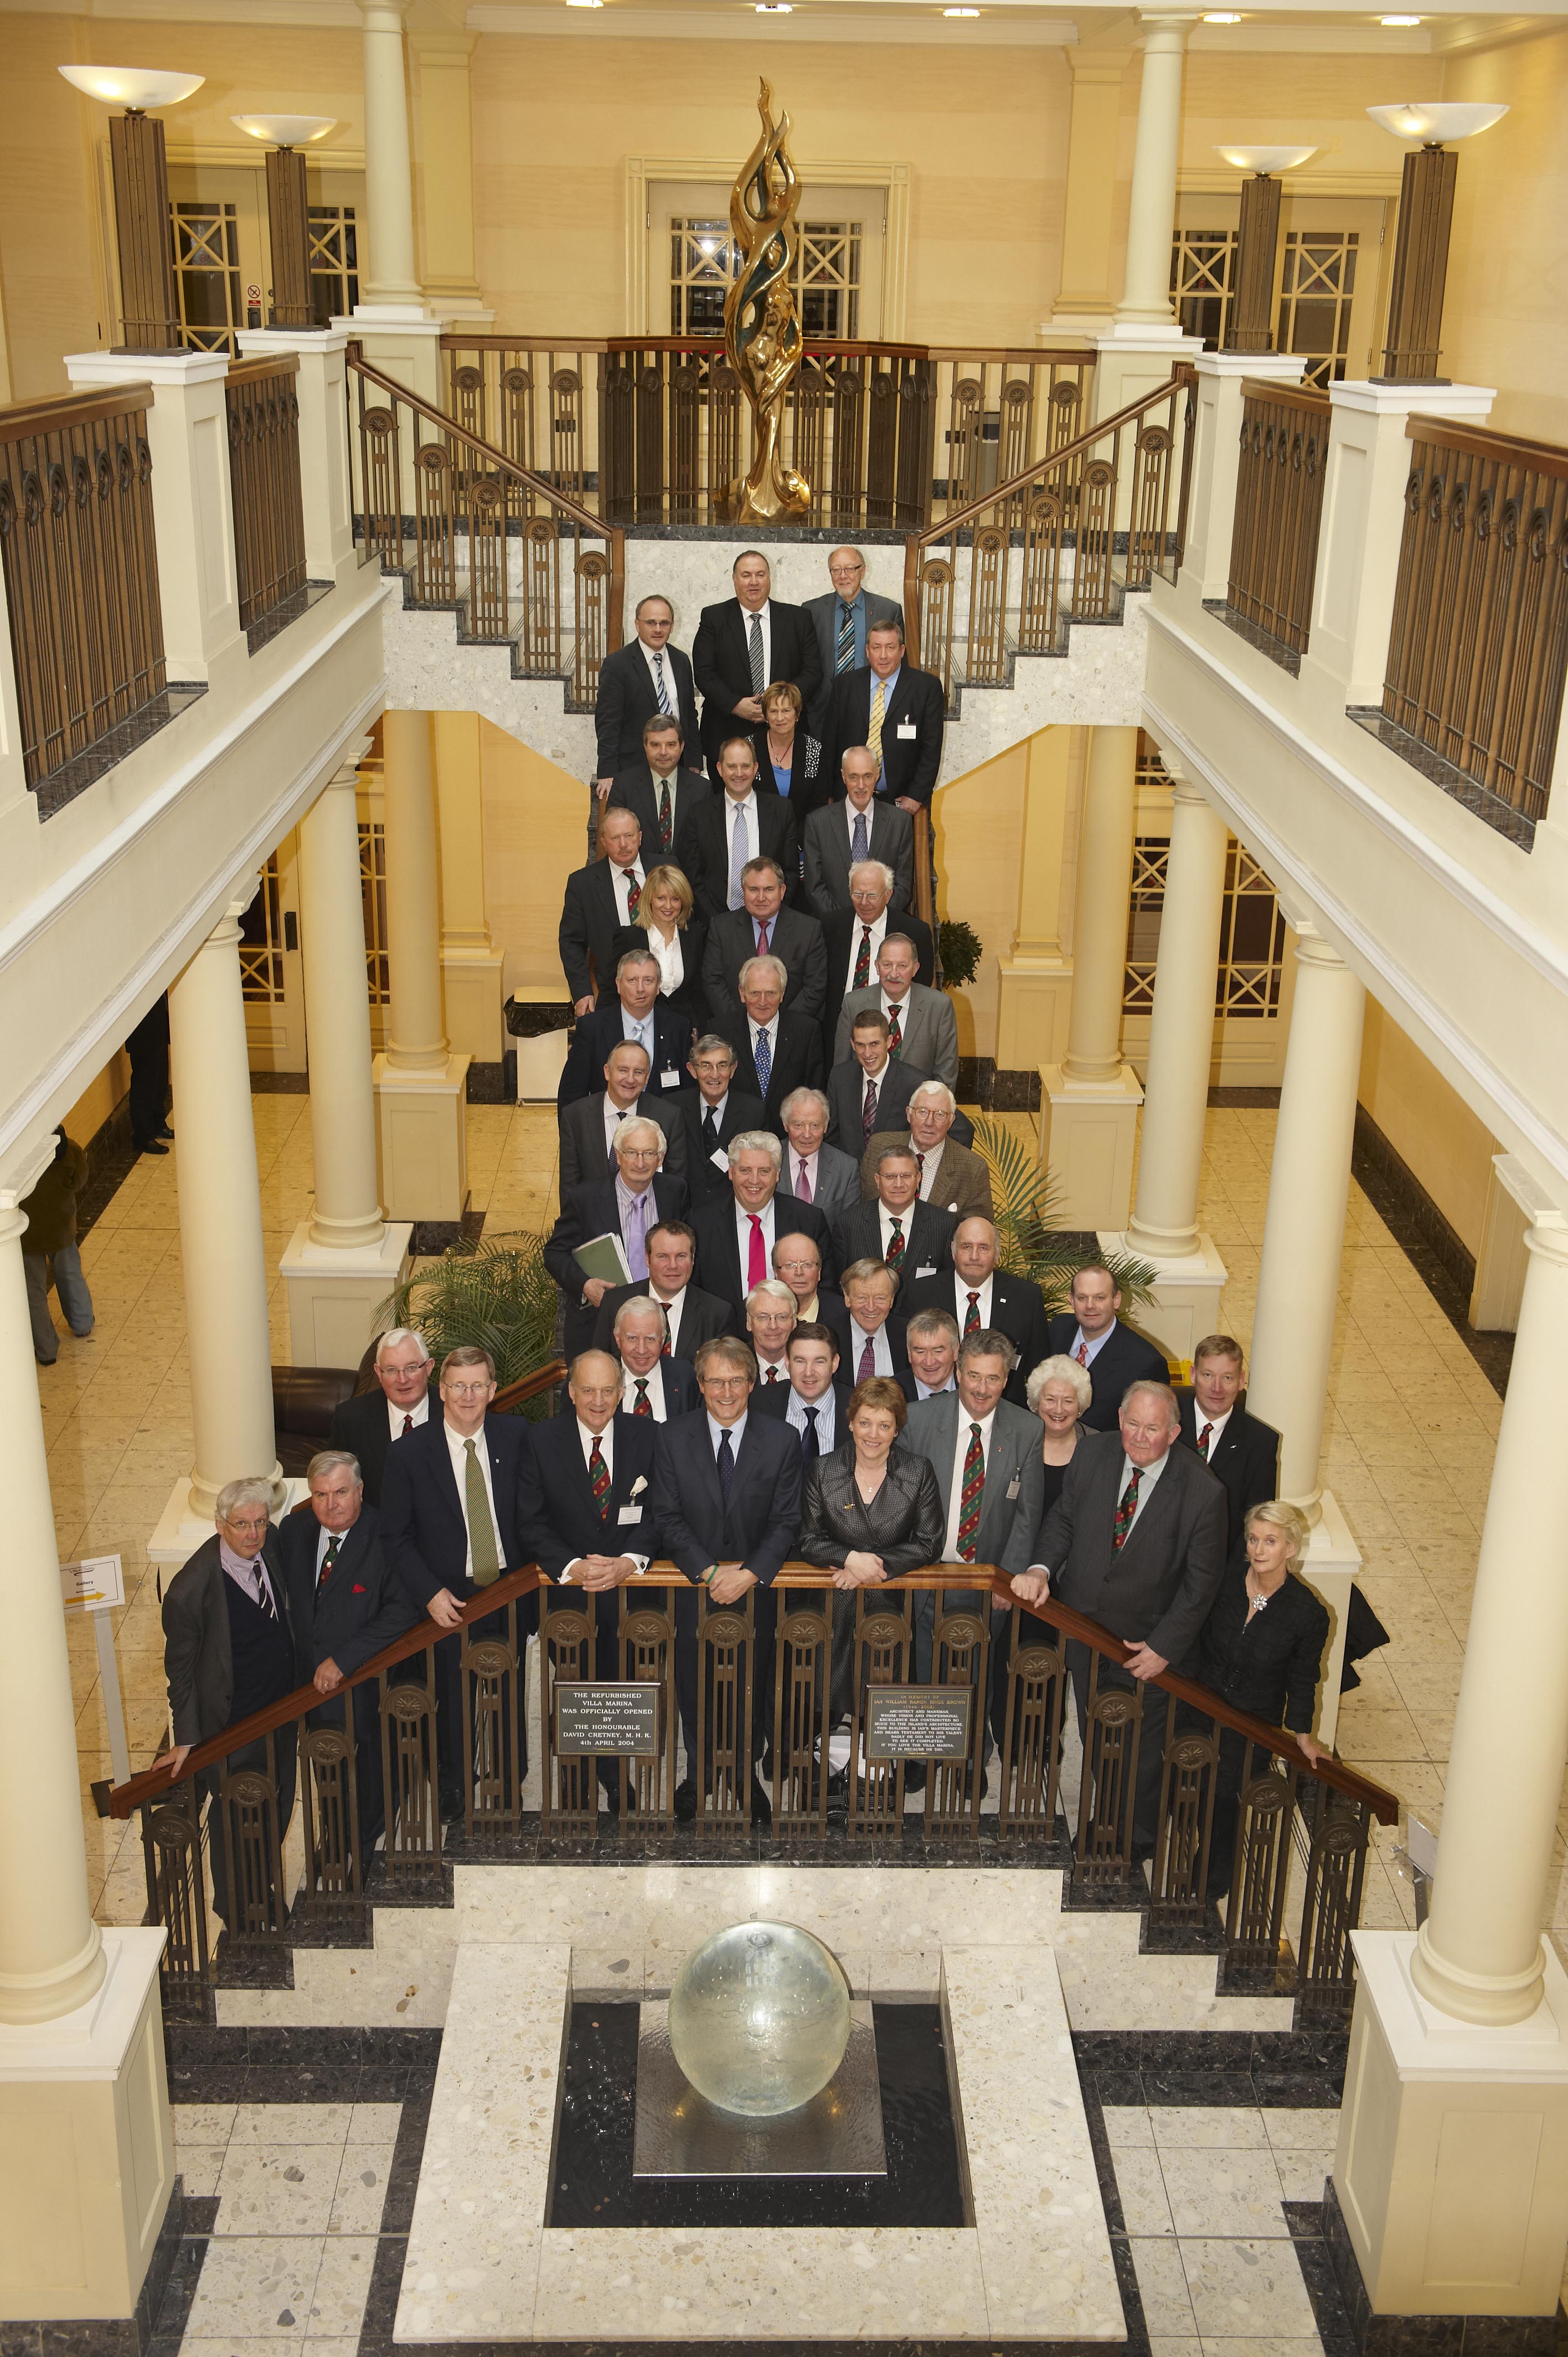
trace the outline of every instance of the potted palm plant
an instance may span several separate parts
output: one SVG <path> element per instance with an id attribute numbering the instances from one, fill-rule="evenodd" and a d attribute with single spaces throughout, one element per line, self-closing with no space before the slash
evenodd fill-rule
<path id="1" fill-rule="evenodd" d="M 519 1232 L 457 1241 L 439 1260 L 414 1273 L 388 1297 L 378 1312 L 378 1328 L 404 1325 L 423 1332 L 437 1362 L 457 1345 L 478 1345 L 489 1351 L 496 1366 L 499 1394 L 554 1361 L 559 1295 L 542 1259 L 543 1238 L 536 1232 Z M 517 1407 L 529 1420 L 541 1420 L 552 1412 L 552 1393 L 546 1389 Z"/>
<path id="2" fill-rule="evenodd" d="M 982 1114 L 975 1122 L 975 1147 L 983 1157 L 990 1171 L 1001 1265 L 1012 1274 L 1029 1278 L 1041 1287 L 1047 1315 L 1067 1309 L 1071 1275 L 1085 1261 L 1080 1235 L 1054 1224 L 1058 1209 L 1050 1178 L 1023 1138 L 997 1116 Z M 1102 1254 L 1129 1308 L 1151 1301 L 1157 1273 L 1151 1265 L 1130 1254 Z"/>

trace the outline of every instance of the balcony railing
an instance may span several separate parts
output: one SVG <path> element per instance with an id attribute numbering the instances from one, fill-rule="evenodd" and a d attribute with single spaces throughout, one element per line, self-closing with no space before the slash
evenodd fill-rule
<path id="1" fill-rule="evenodd" d="M 299 361 L 292 357 L 230 364 L 225 386 L 240 623 L 249 633 L 275 618 L 306 589 L 306 557 L 295 380 Z"/>
<path id="2" fill-rule="evenodd" d="M 1226 615 L 1262 638 L 1267 651 L 1298 659 L 1308 642 L 1332 407 L 1326 393 L 1249 380 L 1245 391 Z"/>
<path id="3" fill-rule="evenodd" d="M 70 765 L 122 758 L 139 718 L 159 705 L 166 684 L 146 419 L 153 388 L 134 383 L 97 393 L 41 401 L 0 412 L 0 545 L 20 718 L 24 777 L 46 816 L 56 799 L 49 790 Z"/>
<path id="4" fill-rule="evenodd" d="M 725 490 L 752 460 L 750 414 L 721 345 L 713 339 L 560 339 L 454 333 L 444 337 L 447 410 L 463 426 L 567 496 L 620 524 L 720 522 Z M 848 532 L 920 529 L 946 510 L 961 507 L 1073 438 L 1087 416 L 1093 352 L 983 350 L 908 345 L 810 342 L 789 397 L 783 454 L 813 488 L 807 525 Z"/>

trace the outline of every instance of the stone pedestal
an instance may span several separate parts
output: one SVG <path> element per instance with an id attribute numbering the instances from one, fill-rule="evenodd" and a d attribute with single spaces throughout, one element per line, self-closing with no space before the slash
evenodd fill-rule
<path id="1" fill-rule="evenodd" d="M 1487 2029 L 1459 2020 L 1427 2003 L 1411 1978 L 1414 1933 L 1363 1931 L 1352 1934 L 1359 1976 L 1333 2186 L 1350 2248 L 1335 2255 L 1366 2351 L 1457 2348 L 1459 2340 L 1434 2323 L 1423 2339 L 1411 2324 L 1380 2334 L 1380 2318 L 1552 2318 L 1557 2309 L 1568 2231 L 1568 1978 L 1549 1946 L 1543 1947 L 1544 1996 L 1528 2019 Z M 1498 2332 L 1483 2345 L 1509 2350 L 1535 2345 Z"/>
<path id="2" fill-rule="evenodd" d="M 1211 1237 L 1200 1231 L 1196 1254 L 1154 1258 L 1125 1229 L 1100 1233 L 1102 1251 L 1143 1257 L 1158 1271 L 1152 1301 L 1139 1306 L 1136 1323 L 1176 1359 L 1190 1361 L 1196 1342 L 1217 1329 L 1220 1293 L 1226 1281 L 1227 1269 Z"/>
<path id="3" fill-rule="evenodd" d="M 201 1516 L 191 1505 L 189 1482 L 182 1479 L 175 1483 L 157 1523 L 148 1539 L 145 1549 L 147 1563 L 165 1570 L 180 1568 L 201 1544 L 213 1536 L 214 1524 L 211 1515 Z M 275 1486 L 279 1500 L 272 1518 L 276 1524 L 307 1494 L 307 1484 L 303 1476 L 283 1476 Z"/>
<path id="4" fill-rule="evenodd" d="M 1267 380 L 1283 387 L 1299 385 L 1305 364 L 1303 356 L 1273 352 L 1242 353 L 1200 351 L 1193 361 L 1197 375 L 1194 465 L 1187 539 L 1182 571 L 1195 573 L 1202 599 L 1224 599 L 1228 593 L 1246 380 Z"/>
<path id="5" fill-rule="evenodd" d="M 504 1025 L 502 974 L 505 955 L 501 951 L 443 945 L 440 958 L 446 1023 L 452 1046 L 477 1061 L 495 1063 L 500 1060 L 508 1044 Z"/>
<path id="6" fill-rule="evenodd" d="M 1053 1218 L 1063 1229 L 1123 1229 L 1130 1214 L 1139 1111 L 1144 1093 L 1132 1066 L 1122 1064 L 1113 1078 L 1101 1083 L 1070 1081 L 1059 1063 L 1041 1066 L 1041 1158 L 1057 1190 Z"/>
<path id="7" fill-rule="evenodd" d="M 1331 1632 L 1325 1654 L 1314 1735 L 1326 1747 L 1332 1747 L 1336 1738 L 1350 1591 L 1363 1559 L 1350 1527 L 1331 1490 L 1324 1489 L 1319 1498 L 1319 1518 L 1313 1523 L 1307 1554 L 1296 1569 L 1330 1612 Z"/>
<path id="8" fill-rule="evenodd" d="M 106 1928 L 102 1934 L 106 1973 L 93 1995 L 74 2012 L 30 2026 L 0 2025 L 0 2319 L 111 2319 L 133 2317 L 175 2182 L 174 2153 L 157 1988 L 158 1962 L 166 1936 L 161 1929 Z"/>
<path id="9" fill-rule="evenodd" d="M 450 1052 L 442 1070 L 404 1072 L 393 1069 L 385 1054 L 375 1057 L 372 1069 L 377 1114 L 381 1198 L 390 1222 L 460 1220 L 467 1197 L 465 1099 L 469 1056 Z"/>
<path id="10" fill-rule="evenodd" d="M 532 1037 L 515 1038 L 518 1103 L 554 1103 L 569 1050 L 571 1034 L 564 1028 Z"/>
<path id="11" fill-rule="evenodd" d="M 288 1299 L 292 1363 L 295 1366 L 357 1367 L 375 1329 L 375 1312 L 410 1269 L 410 1222 L 386 1226 L 380 1244 L 352 1249 L 338 1249 L 312 1243 L 308 1221 L 296 1226 L 279 1265 Z"/>

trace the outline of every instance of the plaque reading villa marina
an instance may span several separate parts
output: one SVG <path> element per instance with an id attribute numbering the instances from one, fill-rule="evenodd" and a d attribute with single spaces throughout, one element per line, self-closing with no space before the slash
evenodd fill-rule
<path id="1" fill-rule="evenodd" d="M 872 1686 L 867 1689 L 865 1750 L 868 1761 L 881 1763 L 902 1760 L 963 1760 L 969 1755 L 972 1695 L 970 1689 L 945 1690 L 920 1686 Z"/>
<path id="2" fill-rule="evenodd" d="M 556 1682 L 553 1689 L 555 1716 L 555 1750 L 561 1756 L 615 1755 L 632 1758 L 656 1755 L 660 1749 L 659 1705 L 661 1689 L 658 1682 Z"/>

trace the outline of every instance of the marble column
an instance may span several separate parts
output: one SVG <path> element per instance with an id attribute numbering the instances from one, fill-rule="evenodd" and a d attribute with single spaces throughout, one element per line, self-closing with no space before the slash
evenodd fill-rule
<path id="1" fill-rule="evenodd" d="M 239 948 L 248 895 L 234 901 L 169 989 L 170 1051 L 177 1139 L 177 1171 L 196 1458 L 188 1486 L 188 1514 L 208 1529 L 220 1490 L 230 1480 L 249 1476 L 271 1480 L 281 1506 L 285 1492 L 276 1454 L 272 1396 L 268 1290 Z"/>
<path id="2" fill-rule="evenodd" d="M 1058 1193 L 1058 1217 L 1063 1226 L 1114 1231 L 1126 1225 L 1135 1151 L 1137 1110 L 1144 1098 L 1135 1075 L 1122 1059 L 1120 1043 L 1133 835 L 1138 730 L 1134 727 L 1095 726 L 1090 733 L 1084 779 L 1074 901 L 1071 996 L 1066 1051 L 1059 1065 L 1042 1067 L 1042 1154 Z"/>
<path id="3" fill-rule="evenodd" d="M 357 0 L 363 22 L 363 77 L 365 107 L 367 267 L 361 279 L 361 301 L 366 307 L 421 307 L 423 298 L 416 268 L 413 228 L 413 183 L 403 31 L 410 0 Z"/>
<path id="4" fill-rule="evenodd" d="M 443 1012 L 438 853 L 432 718 L 427 713 L 388 711 L 383 717 L 383 788 L 386 847 L 387 942 L 390 992 L 385 1052 L 375 1060 L 382 1198 L 391 1219 L 452 1222 L 460 1219 L 467 1195 L 464 1110 L 468 1055 L 449 1052 Z"/>
<path id="5" fill-rule="evenodd" d="M 1144 55 L 1130 201 L 1122 296 L 1116 313 L 1117 321 L 1133 327 L 1175 327 L 1168 286 L 1181 135 L 1183 66 L 1192 16 L 1143 16 L 1140 40 Z"/>

